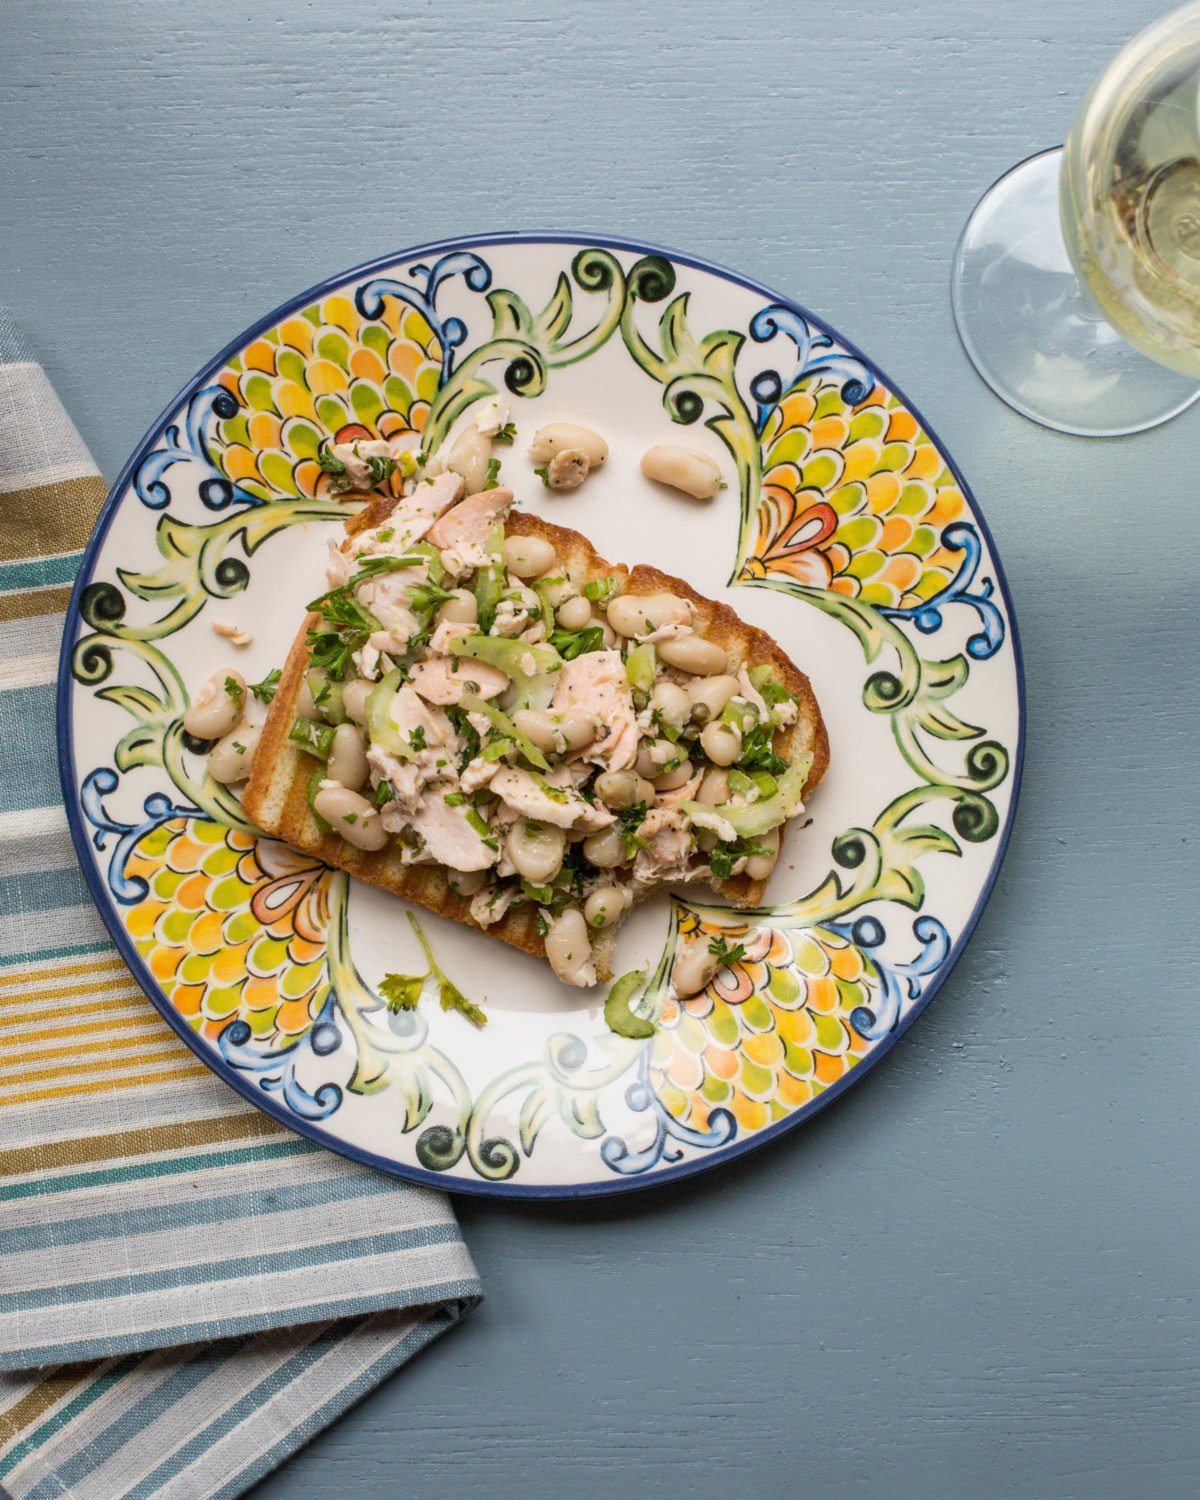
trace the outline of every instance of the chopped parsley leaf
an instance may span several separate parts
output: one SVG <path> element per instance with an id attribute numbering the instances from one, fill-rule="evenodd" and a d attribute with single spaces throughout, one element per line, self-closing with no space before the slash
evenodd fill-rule
<path id="1" fill-rule="evenodd" d="M 423 725 L 417 725 L 414 729 L 409 737 L 409 744 L 414 751 L 420 751 L 426 748 L 426 733 Z"/>
<path id="2" fill-rule="evenodd" d="M 638 831 L 645 820 L 647 815 L 646 803 L 642 802 L 618 814 L 618 832 L 627 858 L 632 858 L 638 851 L 648 848 L 647 841 L 639 836 Z"/>
<path id="3" fill-rule="evenodd" d="M 710 941 L 708 947 L 709 952 L 720 959 L 726 965 L 733 965 L 745 957 L 746 950 L 744 944 L 740 943 L 730 945 L 723 936 L 717 936 Z"/>
<path id="4" fill-rule="evenodd" d="M 740 859 L 772 852 L 765 847 L 748 840 L 740 839 L 730 843 L 718 843 L 709 854 L 710 867 L 714 876 L 720 881 L 730 877 L 733 865 Z"/>
<path id="5" fill-rule="evenodd" d="M 400 1011 L 415 1009 L 421 996 L 428 975 L 386 974 L 380 983 L 379 988 L 381 994 L 386 1001 L 389 1012 L 396 1013 Z"/>
<path id="6" fill-rule="evenodd" d="M 275 668 L 259 683 L 249 685 L 249 690 L 255 698 L 264 703 L 269 704 L 273 699 L 277 691 L 282 674 L 281 669 Z"/>
<path id="7" fill-rule="evenodd" d="M 509 421 L 500 427 L 493 436 L 493 441 L 510 447 L 514 442 L 516 435 L 515 422 Z"/>
<path id="8" fill-rule="evenodd" d="M 370 456 L 367 460 L 366 459 L 372 482 L 376 486 L 380 486 L 390 479 L 397 466 L 395 459 L 389 456 Z"/>
<path id="9" fill-rule="evenodd" d="M 759 724 L 744 733 L 742 743 L 742 751 L 738 764 L 743 770 L 762 770 L 776 776 L 782 775 L 788 768 L 788 762 L 774 751 L 772 743 L 772 731 L 769 725 Z"/>
<path id="10" fill-rule="evenodd" d="M 555 648 L 565 660 L 573 660 L 584 654 L 604 649 L 603 629 L 599 626 L 593 626 L 580 630 L 574 631 L 563 628 L 554 629 L 548 638 L 549 644 Z"/>
<path id="11" fill-rule="evenodd" d="M 495 488 L 499 480 L 500 472 L 500 460 L 494 457 L 489 460 L 484 482 L 484 490 Z"/>
<path id="12" fill-rule="evenodd" d="M 240 702 L 244 694 L 244 690 L 240 682 L 231 675 L 227 675 L 224 680 L 224 691 L 229 698 L 235 702 Z"/>
<path id="13" fill-rule="evenodd" d="M 545 487 L 549 488 L 548 470 L 548 466 L 535 467 L 534 472 L 541 480 Z"/>

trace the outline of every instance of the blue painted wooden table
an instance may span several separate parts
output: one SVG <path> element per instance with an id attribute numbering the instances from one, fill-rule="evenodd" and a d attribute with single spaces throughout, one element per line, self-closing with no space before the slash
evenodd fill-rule
<path id="1" fill-rule="evenodd" d="M 1200 1491 L 1200 1318 L 1194 1154 L 1200 1107 L 1194 920 L 1198 823 L 1195 566 L 1200 538 L 1200 411 L 1132 440 L 1084 443 L 1037 429 L 1005 409 L 976 379 L 955 341 L 946 286 L 954 238 L 979 193 L 1009 164 L 1063 136 L 1084 87 L 1121 41 L 1160 11 L 1158 0 L 918 0 L 846 8 L 695 0 L 683 7 L 452 0 L 398 9 L 378 1 L 166 6 L 147 0 L 0 1 L 0 300 L 10 302 L 108 477 L 185 376 L 261 312 L 331 271 L 405 244 L 486 227 L 603 228 L 695 250 L 799 297 L 866 348 L 920 404 L 970 477 L 1006 563 L 1025 642 L 1031 723 L 1023 807 L 1002 879 L 969 950 L 927 1016 L 881 1067 L 811 1126 L 734 1168 L 646 1197 L 558 1209 L 459 1204 L 489 1295 L 483 1309 L 260 1488 L 263 1500 L 331 1495 L 448 1497 L 786 1496 L 1192 1498 Z"/>

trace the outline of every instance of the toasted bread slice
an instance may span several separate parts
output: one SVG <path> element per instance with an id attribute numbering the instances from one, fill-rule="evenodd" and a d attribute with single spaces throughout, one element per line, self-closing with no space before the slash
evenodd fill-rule
<path id="1" fill-rule="evenodd" d="M 396 845 L 369 854 L 355 849 L 335 834 L 322 832 L 309 807 L 308 786 L 317 763 L 288 740 L 307 664 L 306 633 L 320 623 L 317 615 L 309 615 L 296 637 L 270 710 L 243 799 L 245 811 L 264 833 L 434 912 L 477 929 L 535 957 L 545 957 L 545 940 L 537 929 L 535 909 L 527 904 L 513 907 L 499 920 L 483 928 L 470 916 L 469 899 L 456 896 L 442 866 L 405 864 Z M 826 729 L 808 679 L 767 633 L 743 622 L 729 606 L 700 596 L 687 582 L 645 564 L 629 569 L 602 559 L 583 535 L 522 512 L 513 512 L 505 523 L 508 536 L 538 536 L 553 544 L 563 571 L 578 588 L 589 580 L 615 576 L 622 580 L 622 594 L 647 595 L 668 591 L 692 602 L 695 633 L 721 645 L 728 654 L 731 672 L 767 663 L 798 703 L 797 722 L 777 732 L 773 747 L 789 762 L 810 753 L 813 762 L 803 790 L 806 801 L 829 765 Z M 742 875 L 714 884 L 717 892 L 736 907 L 753 907 L 761 902 L 766 883 Z M 378 497 L 346 524 L 349 535 L 384 524 L 396 502 Z M 615 926 L 594 935 L 593 952 L 599 978 L 611 978 L 610 958 Z"/>

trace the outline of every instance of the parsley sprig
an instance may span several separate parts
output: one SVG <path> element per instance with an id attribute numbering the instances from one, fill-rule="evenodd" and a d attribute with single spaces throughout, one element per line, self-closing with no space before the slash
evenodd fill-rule
<path id="1" fill-rule="evenodd" d="M 408 919 L 424 951 L 429 967 L 422 975 L 386 974 L 380 984 L 379 989 L 391 1013 L 416 1009 L 427 982 L 432 978 L 436 981 L 441 1009 L 457 1011 L 479 1029 L 487 1024 L 487 1016 L 479 1006 L 468 999 L 448 977 L 437 961 L 422 928 L 413 914 L 408 912 Z"/>
<path id="2" fill-rule="evenodd" d="M 326 671 L 330 677 L 341 680 L 349 673 L 352 654 L 365 645 L 371 633 L 381 628 L 378 620 L 355 597 L 350 587 L 346 585 L 330 591 L 308 604 L 308 610 L 321 613 L 323 629 L 309 629 L 307 637 L 311 666 Z"/>

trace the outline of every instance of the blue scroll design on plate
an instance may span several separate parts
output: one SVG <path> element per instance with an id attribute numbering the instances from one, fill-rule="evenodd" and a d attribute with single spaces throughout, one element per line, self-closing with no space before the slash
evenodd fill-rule
<path id="1" fill-rule="evenodd" d="M 278 1093 L 289 1109 L 305 1120 L 323 1120 L 336 1112 L 343 1102 L 343 1089 L 337 1084 L 326 1080 L 314 1090 L 307 1089 L 295 1076 L 300 1062 L 310 1054 L 325 1058 L 342 1046 L 342 1037 L 334 1018 L 334 1002 L 331 994 L 310 1031 L 301 1041 L 284 1048 L 267 1048 L 253 1043 L 250 1025 L 240 1018 L 232 1022 L 218 1035 L 217 1046 L 221 1058 L 236 1071 L 256 1076 L 259 1089 L 269 1093 Z"/>
<path id="2" fill-rule="evenodd" d="M 875 384 L 875 377 L 864 360 L 837 348 L 831 335 L 813 330 L 806 319 L 795 310 L 779 304 L 771 304 L 759 310 L 750 323 L 751 337 L 758 342 L 765 342 L 782 333 L 796 345 L 797 359 L 793 374 L 786 381 L 774 368 L 761 371 L 750 381 L 750 391 L 757 407 L 756 428 L 760 435 L 783 394 L 802 380 L 825 374 L 841 381 L 841 395 L 848 405 L 856 405 L 867 398 Z"/>
<path id="3" fill-rule="evenodd" d="M 970 523 L 956 522 L 946 527 L 942 534 L 942 545 L 952 550 L 962 550 L 964 557 L 956 575 L 943 590 L 921 605 L 907 608 L 880 606 L 880 612 L 893 619 L 910 621 L 925 635 L 941 630 L 945 606 L 957 603 L 965 604 L 975 610 L 980 618 L 980 629 L 967 640 L 966 651 L 975 660 L 987 660 L 999 650 L 1005 639 L 1005 620 L 994 600 L 994 580 L 988 577 L 982 579 L 976 592 L 971 591 L 982 557 L 982 544 L 977 528 Z"/>
<path id="4" fill-rule="evenodd" d="M 409 268 L 410 283 L 391 277 L 375 278 L 359 287 L 355 296 L 356 307 L 364 317 L 372 320 L 381 317 L 385 297 L 391 296 L 419 312 L 429 324 L 438 340 L 442 351 L 442 383 L 448 379 L 453 369 L 454 351 L 465 341 L 468 329 L 458 317 L 442 318 L 435 307 L 439 290 L 449 279 L 461 275 L 470 290 L 481 293 L 487 291 L 492 281 L 492 271 L 483 259 L 473 252 L 455 251 L 443 255 L 431 266 L 419 262 Z"/>
<path id="5" fill-rule="evenodd" d="M 914 921 L 912 931 L 921 946 L 916 958 L 905 962 L 885 962 L 878 953 L 888 938 L 883 922 L 873 915 L 863 915 L 851 922 L 828 921 L 822 924 L 860 949 L 874 963 L 879 983 L 879 1001 L 871 1008 L 860 1006 L 851 1011 L 849 1021 L 856 1031 L 869 1041 L 877 1040 L 893 1030 L 899 1021 L 906 1000 L 916 1000 L 920 996 L 924 981 L 946 962 L 951 944 L 947 928 L 938 918 L 924 914 Z"/>
<path id="6" fill-rule="evenodd" d="M 199 484 L 200 499 L 206 508 L 213 511 L 225 510 L 234 503 L 245 506 L 259 506 L 266 503 L 219 473 L 207 442 L 211 421 L 235 417 L 240 409 L 237 399 L 221 385 L 203 387 L 189 399 L 182 422 L 174 422 L 166 427 L 161 444 L 144 456 L 134 471 L 133 488 L 141 502 L 150 509 L 164 510 L 172 500 L 170 487 L 163 477 L 170 468 L 182 461 L 199 460 L 211 471 Z"/>
<path id="7" fill-rule="evenodd" d="M 148 895 L 148 884 L 140 877 L 130 877 L 124 872 L 129 855 L 141 839 L 155 828 L 175 817 L 202 818 L 202 814 L 194 807 L 174 804 L 164 793 L 152 793 L 143 803 L 144 820 L 128 825 L 109 814 L 103 800 L 116 790 L 121 778 L 111 767 L 100 767 L 88 774 L 81 785 L 80 800 L 85 816 L 95 830 L 91 840 L 96 850 L 107 851 L 110 838 L 117 838 L 109 856 L 106 882 L 115 900 L 124 905 L 133 905 Z"/>
<path id="8" fill-rule="evenodd" d="M 727 1145 L 736 1137 L 738 1126 L 736 1119 L 728 1110 L 716 1108 L 709 1114 L 708 1129 L 701 1130 L 685 1125 L 670 1114 L 654 1090 L 649 1078 L 650 1050 L 647 1046 L 639 1062 L 639 1075 L 626 1091 L 625 1099 L 630 1108 L 638 1112 L 649 1111 L 654 1121 L 655 1134 L 650 1144 L 639 1151 L 631 1150 L 625 1140 L 616 1136 L 607 1137 L 601 1145 L 601 1158 L 611 1170 L 625 1176 L 641 1175 L 664 1162 L 670 1164 L 682 1159 L 685 1147 L 713 1149 Z"/>

